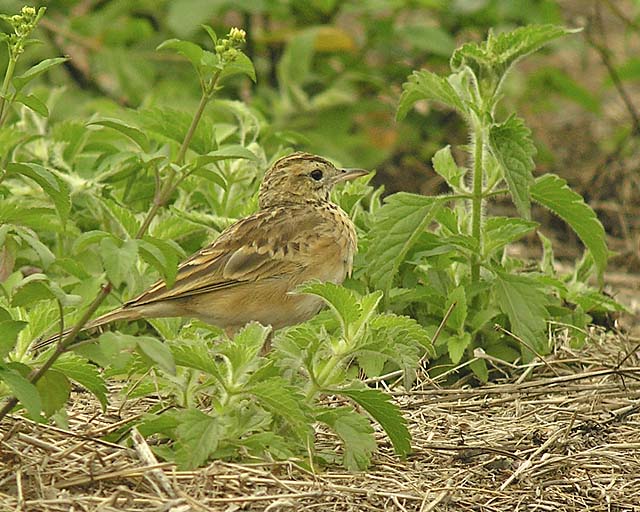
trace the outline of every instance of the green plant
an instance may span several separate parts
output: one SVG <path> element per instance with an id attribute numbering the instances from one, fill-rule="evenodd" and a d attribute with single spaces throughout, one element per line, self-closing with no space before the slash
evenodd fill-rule
<path id="1" fill-rule="evenodd" d="M 376 213 L 369 232 L 366 277 L 370 286 L 384 290 L 387 306 L 394 310 L 410 313 L 426 325 L 437 323 L 451 305 L 456 304 L 445 331 L 438 341 L 437 351 L 443 360 L 455 364 L 467 359 L 479 380 L 487 381 L 488 373 L 485 359 L 474 357 L 475 349 L 481 349 L 492 356 L 509 361 L 549 353 L 547 330 L 550 321 L 566 325 L 582 339 L 591 312 L 619 310 L 620 306 L 602 294 L 583 284 L 593 272 L 600 284 L 608 257 L 604 229 L 591 208 L 560 177 L 550 174 L 533 178 L 535 147 L 524 121 L 513 114 L 501 119 L 497 110 L 505 77 L 517 61 L 551 41 L 575 31 L 549 25 L 523 27 L 495 36 L 491 30 L 485 42 L 464 44 L 454 52 L 450 60 L 451 74 L 443 76 L 424 70 L 414 72 L 405 85 L 398 109 L 398 118 L 402 120 L 417 101 L 426 100 L 437 102 L 461 115 L 468 127 L 470 144 L 464 148 L 469 156 L 470 166 L 459 166 L 448 146 L 437 152 L 433 159 L 434 169 L 451 188 L 452 194 L 430 197 L 401 193 L 390 196 Z M 550 244 L 541 234 L 545 258 L 533 268 L 506 252 L 507 246 L 535 230 L 539 224 L 530 220 L 531 202 L 539 203 L 567 222 L 583 242 L 587 250 L 579 276 L 556 276 Z M 487 204 L 498 195 L 509 195 L 521 217 L 487 216 Z"/>

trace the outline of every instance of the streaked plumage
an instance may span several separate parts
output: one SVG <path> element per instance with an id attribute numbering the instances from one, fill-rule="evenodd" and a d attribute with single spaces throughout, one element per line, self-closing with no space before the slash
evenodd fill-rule
<path id="1" fill-rule="evenodd" d="M 354 226 L 348 216 L 328 198 L 335 183 L 363 176 L 367 171 L 356 169 L 339 169 L 323 158 L 306 153 L 295 153 L 277 161 L 265 175 L 259 194 L 260 211 L 231 225 L 211 244 L 190 257 L 180 265 L 174 285 L 168 289 L 163 281 L 158 281 L 147 290 L 121 307 L 90 322 L 85 328 L 97 327 L 116 320 L 180 316 L 197 318 L 232 332 L 254 320 L 277 328 L 302 322 L 314 316 L 322 306 L 321 300 L 313 296 L 290 293 L 299 285 L 312 279 L 341 283 L 351 271 L 357 242 Z M 37 345 L 42 346 L 56 339 L 55 335 Z"/>

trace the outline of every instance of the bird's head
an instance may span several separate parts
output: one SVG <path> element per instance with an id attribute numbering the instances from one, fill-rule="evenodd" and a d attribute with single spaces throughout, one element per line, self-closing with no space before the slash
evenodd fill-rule
<path id="1" fill-rule="evenodd" d="M 330 192 L 334 185 L 340 182 L 351 180 L 366 175 L 368 171 L 361 169 L 340 169 L 324 158 L 304 152 L 297 152 L 278 159 L 266 173 L 259 191 L 259 203 L 261 208 L 265 208 L 285 204 L 299 204 L 325 202 L 329 200 Z"/>

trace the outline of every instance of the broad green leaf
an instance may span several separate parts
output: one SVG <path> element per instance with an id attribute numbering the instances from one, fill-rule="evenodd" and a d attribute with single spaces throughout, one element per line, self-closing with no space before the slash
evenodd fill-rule
<path id="1" fill-rule="evenodd" d="M 149 236 L 145 236 L 144 240 L 138 240 L 139 250 L 141 257 L 161 273 L 168 288 L 173 286 L 177 273 L 177 269 L 180 257 L 184 256 L 184 252 L 177 244 Z"/>
<path id="2" fill-rule="evenodd" d="M 96 230 L 87 231 L 76 237 L 73 243 L 72 250 L 73 254 L 79 255 L 85 252 L 89 246 L 96 244 L 102 241 L 103 239 L 108 238 L 116 239 L 112 234 L 104 231 Z"/>
<path id="3" fill-rule="evenodd" d="M 201 70 L 203 64 L 202 60 L 206 51 L 196 44 L 189 41 L 185 41 L 173 38 L 165 41 L 156 47 L 156 50 L 171 50 L 187 58 L 198 72 Z"/>
<path id="4" fill-rule="evenodd" d="M 575 232 L 591 253 L 597 268 L 599 281 L 602 282 L 603 274 L 607 264 L 608 254 L 605 231 L 596 214 L 580 195 L 570 189 L 565 180 L 553 174 L 546 174 L 536 179 L 531 188 L 531 196 L 537 202 L 550 210 L 564 220 Z"/>
<path id="5" fill-rule="evenodd" d="M 461 332 L 451 336 L 447 338 L 447 347 L 450 358 L 453 364 L 458 364 L 464 355 L 465 351 L 472 341 L 470 333 L 466 332 Z"/>
<path id="6" fill-rule="evenodd" d="M 0 359 L 4 358 L 15 346 L 15 345 L 19 332 L 27 326 L 29 322 L 9 319 L 0 320 Z"/>
<path id="7" fill-rule="evenodd" d="M 29 82 L 48 70 L 68 60 L 68 57 L 58 57 L 43 60 L 38 63 L 23 73 L 13 78 L 13 84 L 16 90 L 19 91 Z"/>
<path id="8" fill-rule="evenodd" d="M 124 242 L 121 247 L 111 238 L 103 238 L 100 243 L 100 255 L 109 280 L 115 287 L 119 287 L 123 282 L 128 282 L 128 277 L 135 266 L 138 254 L 138 246 L 136 240 L 130 239 Z"/>
<path id="9" fill-rule="evenodd" d="M 271 331 L 271 326 L 264 326 L 257 322 L 251 322 L 238 332 L 233 339 L 219 345 L 217 353 L 225 357 L 230 366 L 233 379 L 238 379 L 251 371 L 256 369 L 259 364 L 258 355 Z"/>
<path id="10" fill-rule="evenodd" d="M 46 269 L 55 261 L 55 257 L 48 247 L 39 240 L 33 231 L 15 226 L 14 225 L 14 230 L 22 240 L 23 240 L 33 249 L 40 259 L 41 262 L 44 269 Z"/>
<path id="11" fill-rule="evenodd" d="M 49 116 L 49 111 L 46 104 L 36 96 L 32 94 L 27 95 L 20 93 L 15 96 L 15 101 L 24 105 L 40 115 L 45 118 Z"/>
<path id="12" fill-rule="evenodd" d="M 33 419 L 40 417 L 42 410 L 42 401 L 38 389 L 24 377 L 14 368 L 0 366 L 0 380 L 4 382 L 9 388 L 13 394 L 25 408 Z"/>
<path id="13" fill-rule="evenodd" d="M 64 291 L 56 282 L 52 281 L 44 274 L 37 273 L 26 277 L 13 289 L 12 306 L 25 306 L 33 304 L 42 300 L 59 300 L 64 306 L 75 305 L 82 299 L 75 295 L 67 295 Z"/>
<path id="14" fill-rule="evenodd" d="M 250 58 L 240 51 L 235 60 L 225 64 L 223 70 L 220 75 L 219 79 L 222 80 L 225 78 L 236 75 L 241 74 L 248 76 L 253 82 L 256 82 L 256 75 L 254 65 Z"/>
<path id="15" fill-rule="evenodd" d="M 361 337 L 365 329 L 369 324 L 371 319 L 375 313 L 379 303 L 383 296 L 382 291 L 378 290 L 361 298 L 359 302 L 361 312 L 357 321 L 353 322 L 348 326 L 347 333 L 348 340 L 356 340 Z"/>
<path id="16" fill-rule="evenodd" d="M 456 303 L 448 319 L 447 326 L 450 329 L 457 332 L 459 335 L 463 333 L 467 315 L 467 300 L 464 286 L 458 286 L 450 291 L 447 300 L 444 310 L 446 312 L 453 303 Z"/>
<path id="17" fill-rule="evenodd" d="M 106 384 L 100 372 L 95 364 L 89 362 L 84 358 L 74 353 L 66 353 L 54 363 L 53 368 L 59 371 L 73 381 L 84 387 L 92 393 L 99 401 L 102 407 L 103 411 L 105 411 L 108 403 L 107 398 L 107 389 Z"/>
<path id="18" fill-rule="evenodd" d="M 29 178 L 36 182 L 42 189 L 52 200 L 62 220 L 66 222 L 71 208 L 70 191 L 68 186 L 59 176 L 40 165 L 32 163 L 11 163 L 7 165 L 7 170 L 9 174 L 18 174 Z"/>
<path id="19" fill-rule="evenodd" d="M 172 375 L 176 375 L 176 364 L 171 349 L 164 343 L 154 337 L 146 336 L 136 336 L 137 345 L 141 352 L 158 365 L 161 370 Z"/>
<path id="20" fill-rule="evenodd" d="M 40 379 L 36 385 L 42 401 L 43 410 L 44 414 L 48 417 L 52 415 L 61 408 L 65 406 L 70 394 L 71 388 L 70 384 L 66 376 L 62 373 L 52 368 L 47 371 Z"/>
<path id="21" fill-rule="evenodd" d="M 461 189 L 463 185 L 463 179 L 467 171 L 466 168 L 458 167 L 452 155 L 450 146 L 448 145 L 436 152 L 432 160 L 434 169 L 446 182 L 453 190 L 457 191 Z"/>
<path id="22" fill-rule="evenodd" d="M 512 332 L 539 353 L 546 352 L 546 321 L 548 314 L 545 306 L 548 304 L 548 299 L 534 279 L 524 276 L 507 274 L 500 272 L 494 282 L 494 287 L 498 306 L 508 317 Z M 521 351 L 528 362 L 534 356 L 527 347 L 521 347 Z"/>
<path id="23" fill-rule="evenodd" d="M 174 359 L 176 365 L 195 369 L 203 372 L 215 378 L 221 384 L 225 383 L 220 371 L 218 364 L 215 360 L 215 356 L 207 347 L 204 343 L 182 343 L 180 344 L 172 344 L 171 349 Z"/>
<path id="24" fill-rule="evenodd" d="M 274 377 L 259 382 L 248 391 L 252 394 L 265 409 L 272 414 L 284 418 L 291 426 L 297 437 L 306 444 L 309 440 L 311 432 L 311 423 L 310 412 L 306 406 L 305 398 L 300 389 L 293 387 L 287 380 L 282 377 Z"/>
<path id="25" fill-rule="evenodd" d="M 140 225 L 133 212 L 110 198 L 100 198 L 100 202 L 111 217 L 119 226 L 122 231 L 122 235 L 125 235 L 131 238 L 135 238 Z"/>
<path id="26" fill-rule="evenodd" d="M 348 397 L 366 410 L 381 426 L 387 434 L 392 443 L 395 453 L 401 456 L 408 455 L 411 451 L 411 435 L 406 426 L 406 421 L 401 412 L 398 406 L 393 403 L 390 396 L 378 389 L 366 388 L 349 388 L 345 389 L 336 390 L 336 393 Z"/>
<path id="27" fill-rule="evenodd" d="M 198 167 L 223 160 L 236 159 L 248 159 L 254 161 L 258 160 L 257 159 L 256 155 L 248 149 L 243 146 L 237 145 L 230 146 L 226 146 L 204 155 L 198 156 L 195 160 L 195 165 Z"/>
<path id="28" fill-rule="evenodd" d="M 488 380 L 489 375 L 487 365 L 485 359 L 476 359 L 471 361 L 469 365 L 474 374 L 481 382 L 486 383 Z"/>
<path id="29" fill-rule="evenodd" d="M 101 119 L 99 120 L 88 123 L 88 127 L 94 125 L 107 127 L 115 130 L 123 134 L 136 143 L 143 152 L 149 152 L 149 141 L 146 135 L 142 131 L 135 127 L 125 123 L 117 119 Z"/>
<path id="30" fill-rule="evenodd" d="M 535 166 L 533 160 L 536 150 L 531 137 L 531 133 L 522 120 L 513 114 L 506 121 L 491 128 L 489 135 L 489 141 L 492 153 L 503 169 L 505 179 L 508 185 L 510 193 L 516 207 L 521 215 L 527 219 L 530 217 L 530 187 L 533 181 L 532 172 Z"/>
<path id="31" fill-rule="evenodd" d="M 176 460 L 182 469 L 193 469 L 205 463 L 213 452 L 218 448 L 219 441 L 223 434 L 223 428 L 220 424 L 219 420 L 196 409 L 189 409 L 182 412 L 179 418 L 180 423 L 176 429 L 176 433 L 178 438 L 178 449 L 176 453 Z"/>
<path id="32" fill-rule="evenodd" d="M 456 110 L 462 115 L 466 115 L 467 109 L 463 101 L 446 77 L 442 77 L 425 69 L 420 71 L 415 71 L 408 77 L 408 81 L 403 84 L 403 91 L 400 99 L 396 116 L 398 120 L 403 119 L 416 102 L 420 100 L 427 100 L 436 101 Z"/>
<path id="33" fill-rule="evenodd" d="M 495 251 L 501 249 L 507 245 L 520 239 L 539 225 L 538 223 L 517 218 L 501 217 L 496 216 L 487 218 L 483 226 L 484 232 L 484 246 L 483 248 L 485 255 L 490 255 Z"/>
<path id="34" fill-rule="evenodd" d="M 343 458 L 345 467 L 351 471 L 363 470 L 369 467 L 372 452 L 376 451 L 376 443 L 371 425 L 368 419 L 359 414 L 349 407 L 338 407 L 333 409 L 325 410 L 316 416 L 319 421 L 326 424 L 340 437 L 344 444 L 344 454 Z"/>
<path id="35" fill-rule="evenodd" d="M 366 261 L 368 261 L 369 273 L 372 286 L 387 292 L 391 286 L 394 278 L 405 257 L 429 225 L 437 212 L 447 199 L 443 198 L 428 197 L 410 193 L 400 192 L 387 197 L 383 206 L 377 211 L 369 234 L 369 248 L 366 255 Z"/>
<path id="36" fill-rule="evenodd" d="M 310 282 L 303 285 L 296 290 L 297 293 L 301 293 L 312 294 L 322 298 L 329 306 L 341 324 L 343 335 L 348 335 L 348 330 L 350 325 L 358 320 L 362 311 L 354 292 L 339 285 L 329 282 Z"/>

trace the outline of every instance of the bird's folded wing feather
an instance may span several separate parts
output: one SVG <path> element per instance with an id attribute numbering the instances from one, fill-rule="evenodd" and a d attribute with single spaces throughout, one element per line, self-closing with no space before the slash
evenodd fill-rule
<path id="1" fill-rule="evenodd" d="M 297 212 L 293 218 L 290 211 L 284 208 L 278 208 L 259 212 L 236 223 L 223 232 L 212 244 L 193 255 L 179 266 L 174 285 L 168 289 L 163 281 L 158 281 L 142 294 L 125 304 L 125 309 L 161 301 L 173 300 L 227 288 L 252 281 L 296 274 L 303 271 L 309 263 L 309 254 L 315 244 L 321 241 L 328 234 L 324 228 L 325 220 L 315 212 Z"/>

